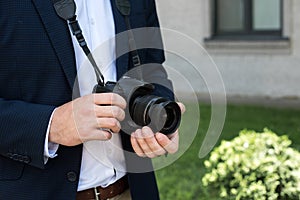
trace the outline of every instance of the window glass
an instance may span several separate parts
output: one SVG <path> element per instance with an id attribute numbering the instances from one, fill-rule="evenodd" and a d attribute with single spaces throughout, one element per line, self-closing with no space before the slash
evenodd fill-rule
<path id="1" fill-rule="evenodd" d="M 217 0 L 217 12 L 218 27 L 218 31 L 223 32 L 236 31 L 240 31 L 244 29 L 244 1 L 242 0 Z"/>
<path id="2" fill-rule="evenodd" d="M 254 30 L 279 30 L 281 26 L 280 21 L 280 8 L 281 4 L 280 0 L 253 0 L 253 26 Z"/>
<path id="3" fill-rule="evenodd" d="M 248 37 L 255 38 L 268 36 L 277 37 L 281 37 L 282 33 L 282 17 L 283 7 L 282 9 L 283 0 L 215 0 L 215 12 L 214 10 L 215 17 L 214 32 L 214 36 L 229 37 Z"/>

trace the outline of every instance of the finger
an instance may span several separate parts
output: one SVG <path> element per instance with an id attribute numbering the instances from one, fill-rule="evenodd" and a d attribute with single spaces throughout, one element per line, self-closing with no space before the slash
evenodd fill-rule
<path id="1" fill-rule="evenodd" d="M 127 108 L 126 107 L 126 102 L 124 98 L 117 94 L 113 93 L 97 93 L 99 94 L 94 94 L 94 103 L 100 105 L 114 105 L 118 106 L 123 109 Z"/>
<path id="2" fill-rule="evenodd" d="M 93 136 L 95 137 L 93 138 L 91 139 L 93 140 L 101 140 L 103 141 L 111 139 L 112 135 L 112 133 L 111 132 L 104 129 L 100 129 L 96 130 Z"/>
<path id="3" fill-rule="evenodd" d="M 83 135 L 78 133 L 79 138 L 80 142 L 81 143 L 82 143 L 93 140 L 101 140 L 103 141 L 108 140 L 112 137 L 112 133 L 103 129 L 96 129 L 88 133 Z"/>
<path id="4" fill-rule="evenodd" d="M 169 153 L 173 154 L 177 152 L 178 150 L 178 145 L 179 137 L 178 132 L 175 132 L 170 139 L 168 136 L 161 133 L 157 133 L 155 136 L 159 144 Z"/>
<path id="5" fill-rule="evenodd" d="M 131 142 L 133 149 L 138 156 L 142 157 L 146 157 L 146 156 L 141 148 L 138 143 L 136 138 L 135 133 L 132 133 L 131 136 Z"/>
<path id="6" fill-rule="evenodd" d="M 147 135 L 146 136 L 143 132 L 143 130 L 137 130 L 135 133 L 136 138 L 137 142 L 139 145 L 144 154 L 148 157 L 151 158 L 155 157 L 155 155 L 152 151 L 150 147 L 148 145 L 145 139 L 150 139 L 151 137 L 151 136 Z M 153 138 L 153 135 L 152 137 Z"/>
<path id="7" fill-rule="evenodd" d="M 177 102 L 178 106 L 180 107 L 182 115 L 184 112 L 185 114 L 186 109 L 184 104 L 180 102 Z"/>
<path id="8" fill-rule="evenodd" d="M 120 125 L 119 121 L 114 118 L 97 118 L 97 128 L 101 130 L 105 129 L 109 129 L 110 130 L 114 133 L 119 133 L 120 129 L 121 129 L 121 125 Z"/>
<path id="9" fill-rule="evenodd" d="M 143 127 L 142 130 L 142 135 L 144 139 L 145 143 L 146 142 L 150 149 L 151 153 L 150 152 L 148 153 L 152 156 L 158 156 L 163 155 L 166 153 L 165 149 L 161 146 L 160 146 L 156 139 L 154 134 L 150 128 L 148 127 Z"/>
<path id="10" fill-rule="evenodd" d="M 101 117 L 114 118 L 118 119 L 119 121 L 123 121 L 125 117 L 125 111 L 119 107 L 117 106 L 102 106 L 96 105 L 95 108 L 95 112 L 97 117 Z"/>

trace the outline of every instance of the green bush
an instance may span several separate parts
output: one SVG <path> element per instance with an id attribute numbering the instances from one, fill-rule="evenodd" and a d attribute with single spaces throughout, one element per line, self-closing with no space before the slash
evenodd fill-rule
<path id="1" fill-rule="evenodd" d="M 258 200 L 283 200 L 288 199 L 296 200 L 300 199 L 300 153 L 290 147 L 291 142 L 287 136 L 278 136 L 266 128 L 261 134 L 254 131 L 246 130 L 241 131 L 239 136 L 230 141 L 222 141 L 220 146 L 215 148 L 211 153 L 209 159 L 203 162 L 208 171 L 202 179 L 203 185 L 209 189 L 218 190 L 221 198 L 228 199 L 247 200 L 251 199 Z"/>

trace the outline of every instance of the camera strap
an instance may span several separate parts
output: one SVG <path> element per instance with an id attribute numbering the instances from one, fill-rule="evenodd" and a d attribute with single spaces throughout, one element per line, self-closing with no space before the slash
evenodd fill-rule
<path id="1" fill-rule="evenodd" d="M 105 82 L 104 77 L 97 65 L 93 56 L 88 47 L 77 19 L 76 13 L 76 5 L 74 0 L 52 0 L 57 15 L 68 22 L 70 29 L 72 33 L 76 38 L 80 46 L 88 58 L 94 69 L 97 79 L 98 85 L 104 86 Z M 134 67 L 137 67 L 139 79 L 143 80 L 142 72 L 140 68 L 141 63 L 136 46 L 133 32 L 131 29 L 131 25 L 129 17 L 130 16 L 131 6 L 129 0 L 115 0 L 117 8 L 124 18 L 128 34 L 128 41 L 129 49 Z"/>
<path id="2" fill-rule="evenodd" d="M 76 9 L 76 5 L 74 1 L 75 0 L 52 0 L 55 9 L 58 16 L 59 16 L 68 22 L 70 29 L 72 33 L 76 38 L 80 46 L 81 47 L 88 58 L 88 59 L 92 65 L 95 72 L 98 84 L 103 86 L 105 83 L 103 74 L 102 74 L 97 65 L 93 56 L 88 47 L 77 19 L 76 20 L 77 16 L 75 15 Z"/>
<path id="3" fill-rule="evenodd" d="M 129 17 L 130 16 L 131 6 L 129 0 L 116 0 L 116 5 L 120 13 L 123 15 L 125 22 L 128 34 L 129 49 L 131 53 L 132 59 L 132 60 L 134 67 L 137 67 L 141 65 L 140 58 L 138 54 L 134 37 L 133 32 L 131 28 L 131 25 Z"/>
<path id="4" fill-rule="evenodd" d="M 129 49 L 130 52 L 133 65 L 136 69 L 138 77 L 136 77 L 140 80 L 143 80 L 143 76 L 141 66 L 141 62 L 137 49 L 135 41 L 133 32 L 131 26 L 130 20 L 129 18 L 131 10 L 131 6 L 129 0 L 115 0 L 117 8 L 124 18 L 127 30 L 128 37 Z"/>

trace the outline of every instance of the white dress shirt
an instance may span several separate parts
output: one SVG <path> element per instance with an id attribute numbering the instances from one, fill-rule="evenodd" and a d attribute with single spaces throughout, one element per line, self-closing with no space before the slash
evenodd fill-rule
<path id="1" fill-rule="evenodd" d="M 106 0 L 75 0 L 77 8 L 76 15 L 89 48 L 93 54 L 98 65 L 105 78 L 106 81 L 116 81 L 115 50 L 115 42 L 114 38 L 115 34 L 115 29 L 112 10 L 110 1 Z M 125 160 L 121 144 L 120 136 L 117 134 L 113 134 L 113 137 L 107 141 L 90 141 L 83 144 L 83 152 L 81 168 L 79 180 L 78 191 L 79 191 L 99 186 L 105 187 L 115 182 L 126 174 Z M 75 52 L 78 79 L 80 94 L 82 96 L 92 93 L 92 90 L 96 83 L 97 83 L 94 70 L 88 61 L 86 56 L 76 40 L 75 36 L 72 36 L 72 39 Z M 45 151 L 46 161 L 48 157 L 55 157 L 56 147 L 51 143 L 45 142 Z"/>

